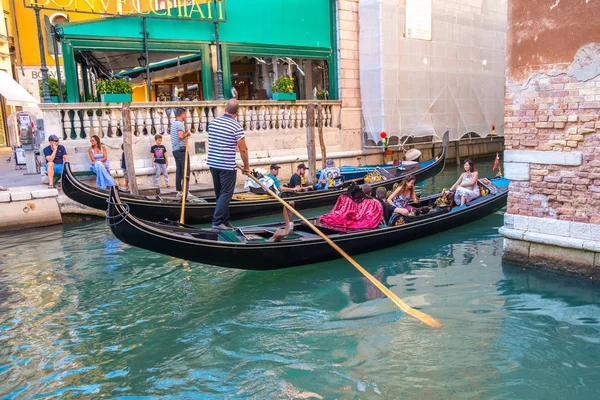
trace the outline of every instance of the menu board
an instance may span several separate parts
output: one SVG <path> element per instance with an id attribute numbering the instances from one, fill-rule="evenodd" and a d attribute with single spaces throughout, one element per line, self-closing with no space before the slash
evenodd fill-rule
<path id="1" fill-rule="evenodd" d="M 405 37 L 411 39 L 432 40 L 432 0 L 406 0 L 405 27 Z"/>

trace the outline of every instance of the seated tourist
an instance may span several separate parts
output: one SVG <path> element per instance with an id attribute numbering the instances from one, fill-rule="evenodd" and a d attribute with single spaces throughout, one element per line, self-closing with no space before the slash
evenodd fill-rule
<path id="1" fill-rule="evenodd" d="M 415 208 L 409 205 L 409 201 L 417 202 L 417 198 L 414 185 L 416 181 L 415 176 L 409 175 L 403 180 L 389 197 L 387 200 L 388 204 L 389 204 L 395 207 L 394 212 L 406 216 Z"/>
<path id="2" fill-rule="evenodd" d="M 273 182 L 275 187 L 279 192 L 286 191 L 292 191 L 295 189 L 291 189 L 285 186 L 280 183 L 277 177 L 279 172 L 279 170 L 281 167 L 276 164 L 271 164 L 270 167 L 270 171 L 266 176 L 270 178 Z"/>
<path id="3" fill-rule="evenodd" d="M 392 205 L 387 202 L 387 191 L 385 187 L 379 187 L 376 191 L 376 200 L 380 202 L 383 210 L 383 220 L 387 223 L 390 219 L 394 213 L 400 213 L 400 209 Z"/>
<path id="4" fill-rule="evenodd" d="M 465 172 L 461 174 L 457 181 L 451 188 L 452 191 L 456 190 L 454 200 L 457 205 L 462 205 L 480 196 L 480 191 L 477 182 L 479 177 L 477 172 L 475 170 L 474 163 L 469 159 L 467 159 L 464 164 L 464 168 Z"/>
<path id="5" fill-rule="evenodd" d="M 302 175 L 303 177 L 308 169 L 308 168 L 304 163 L 300 163 L 297 168 L 297 172 L 292 175 L 288 184 L 287 183 L 287 188 L 297 191 L 302 189 Z"/>
<path id="6" fill-rule="evenodd" d="M 90 140 L 91 146 L 88 151 L 91 162 L 90 168 L 96 175 L 96 184 L 98 188 L 105 189 L 110 186 L 116 186 L 116 184 L 110 173 L 110 166 L 107 157 L 107 150 L 105 146 L 101 144 L 99 136 L 93 135 Z"/>
<path id="7" fill-rule="evenodd" d="M 318 182 L 315 186 L 316 189 L 326 189 L 335 187 L 339 187 L 343 185 L 343 180 L 341 174 L 340 169 L 334 166 L 333 160 L 327 158 L 326 165 L 326 169 L 321 170 L 318 178 Z"/>
<path id="8" fill-rule="evenodd" d="M 341 195 L 330 213 L 319 217 L 319 223 L 333 228 L 337 228 L 343 230 L 368 229 L 376 228 L 382 220 L 383 216 L 383 210 L 381 204 L 375 199 L 366 195 L 365 191 L 371 194 L 372 190 L 370 186 L 366 184 L 361 187 L 355 185 L 351 185 L 346 193 Z"/>
<path id="9" fill-rule="evenodd" d="M 42 149 L 47 163 L 47 170 L 49 182 L 48 188 L 54 188 L 54 179 L 55 175 L 61 175 L 63 171 L 64 162 L 68 162 L 68 156 L 65 147 L 59 144 L 59 138 L 55 135 L 50 135 L 48 139 L 50 145 Z"/>

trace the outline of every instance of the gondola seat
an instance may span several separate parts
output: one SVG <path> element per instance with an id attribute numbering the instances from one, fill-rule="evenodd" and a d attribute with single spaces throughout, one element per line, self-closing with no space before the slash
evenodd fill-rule
<path id="1" fill-rule="evenodd" d="M 474 199 L 466 204 L 467 206 L 471 206 L 482 202 L 487 200 L 488 199 L 494 195 L 491 194 L 486 194 L 488 195 L 477 197 L 479 198 Z"/>

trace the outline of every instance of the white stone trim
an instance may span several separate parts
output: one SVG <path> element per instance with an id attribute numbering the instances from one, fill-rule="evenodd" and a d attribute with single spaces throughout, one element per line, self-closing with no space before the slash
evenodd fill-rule
<path id="1" fill-rule="evenodd" d="M 500 229 L 500 233 L 507 238 L 557 246 L 591 251 L 600 252 L 600 225 L 596 224 L 560 220 L 518 215 L 506 213 L 504 217 L 504 226 Z"/>
<path id="2" fill-rule="evenodd" d="M 506 178 L 512 181 L 530 181 L 530 169 L 528 163 L 522 163 L 508 162 L 504 161 L 504 173 Z"/>
<path id="3" fill-rule="evenodd" d="M 31 198 L 31 192 L 29 191 L 25 191 L 27 192 L 9 192 L 11 197 L 11 201 L 21 201 L 30 200 Z"/>
<path id="4" fill-rule="evenodd" d="M 499 231 L 505 238 L 530 242 L 549 245 L 580 250 L 584 250 L 594 252 L 600 252 L 600 243 L 594 241 L 577 239 L 532 232 L 525 232 L 518 230 L 502 227 Z"/>
<path id="5" fill-rule="evenodd" d="M 6 203 L 22 201 L 28 201 L 34 199 L 39 199 L 57 197 L 58 193 L 57 189 L 43 189 L 35 188 L 31 189 L 17 188 L 15 189 L 9 188 L 9 190 L 5 192 L 0 192 L 0 203 Z"/>
<path id="6" fill-rule="evenodd" d="M 504 150 L 504 162 L 543 164 L 561 165 L 574 166 L 581 165 L 583 161 L 582 152 L 569 152 L 547 151 L 523 150 Z"/>
<path id="7" fill-rule="evenodd" d="M 31 193 L 32 198 L 40 198 L 57 197 L 58 195 L 58 190 L 56 189 L 43 189 L 41 190 L 32 190 Z"/>

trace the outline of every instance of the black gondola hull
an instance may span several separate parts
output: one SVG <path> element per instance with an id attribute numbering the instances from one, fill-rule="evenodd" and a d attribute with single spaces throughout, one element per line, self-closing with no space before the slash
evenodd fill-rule
<path id="1" fill-rule="evenodd" d="M 230 268 L 253 270 L 272 270 L 292 267 L 332 260 L 341 256 L 320 238 L 272 243 L 267 242 L 249 243 L 222 242 L 190 236 L 195 231 L 176 228 L 162 227 L 154 223 L 140 220 L 125 212 L 122 204 L 112 204 L 108 210 L 113 222 L 111 228 L 114 234 L 122 241 L 133 246 L 196 262 Z M 354 255 L 373 251 L 401 244 L 426 236 L 439 233 L 463 225 L 492 214 L 506 206 L 507 190 L 505 189 L 487 200 L 454 212 L 448 213 L 399 226 L 347 233 L 330 235 L 331 239 L 349 254 Z M 269 224 L 264 227 L 273 227 L 278 224 Z"/>
<path id="2" fill-rule="evenodd" d="M 136 196 L 121 194 L 121 201 L 128 204 L 131 214 L 143 220 L 161 222 L 166 220 L 179 221 L 181 212 L 181 204 L 177 202 L 164 202 L 146 199 L 142 196 Z M 109 191 L 100 189 L 84 184 L 76 179 L 67 163 L 64 168 L 62 179 L 62 190 L 71 199 L 89 207 L 102 210 L 106 210 Z M 415 176 L 417 183 L 435 176 L 444 169 L 447 154 L 448 132 L 444 136 L 442 151 L 436 158 L 420 164 L 414 169 L 410 169 L 401 175 L 392 179 L 371 183 L 374 190 L 378 187 L 383 186 L 390 189 L 408 175 Z M 232 201 L 230 205 L 230 215 L 233 220 L 279 212 L 282 206 L 274 199 L 264 199 L 266 200 Z M 295 201 L 295 208 L 302 210 L 324 206 L 333 205 L 344 189 L 334 190 L 316 191 L 299 194 L 288 199 Z M 211 222 L 215 206 L 214 198 L 207 198 L 207 203 L 190 202 L 186 203 L 185 222 L 189 224 L 198 224 Z"/>

